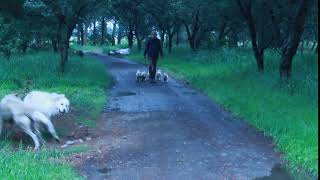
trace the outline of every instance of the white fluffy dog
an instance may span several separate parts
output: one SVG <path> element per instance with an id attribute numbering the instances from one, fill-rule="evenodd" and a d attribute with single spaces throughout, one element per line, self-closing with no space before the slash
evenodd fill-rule
<path id="1" fill-rule="evenodd" d="M 163 73 L 163 80 L 164 82 L 168 82 L 168 79 L 169 77 L 167 73 Z"/>
<path id="2" fill-rule="evenodd" d="M 37 91 L 32 91 L 23 99 L 24 103 L 27 104 L 41 113 L 39 113 L 34 120 L 34 121 L 42 123 L 46 126 L 47 129 L 56 140 L 60 140 L 50 119 L 53 115 L 60 114 L 69 112 L 70 102 L 63 94 L 52 93 Z M 36 123 L 37 126 L 40 123 Z"/>
<path id="3" fill-rule="evenodd" d="M 141 73 L 142 81 L 142 82 L 147 80 L 148 76 L 146 71 L 144 71 Z"/>
<path id="4" fill-rule="evenodd" d="M 162 75 L 162 71 L 161 70 L 157 70 L 156 74 L 156 78 L 159 82 L 161 79 Z"/>
<path id="5" fill-rule="evenodd" d="M 33 108 L 27 105 L 20 99 L 15 95 L 13 94 L 9 94 L 11 95 L 6 95 L 0 102 L 0 136 L 2 131 L 3 121 L 13 119 L 14 123 L 18 125 L 23 131 L 31 137 L 35 145 L 35 149 L 38 149 L 40 145 L 39 140 L 39 139 L 42 140 L 41 134 L 36 129 L 36 133 L 32 131 L 32 121 L 29 117 L 33 118 L 32 119 L 37 117 L 40 113 L 38 112 Z"/>
<path id="6" fill-rule="evenodd" d="M 137 70 L 136 75 L 136 82 L 141 82 L 142 78 L 142 72 L 139 70 Z"/>

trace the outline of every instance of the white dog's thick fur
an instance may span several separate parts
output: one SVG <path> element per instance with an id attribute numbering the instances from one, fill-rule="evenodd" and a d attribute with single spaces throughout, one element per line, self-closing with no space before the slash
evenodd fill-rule
<path id="1" fill-rule="evenodd" d="M 6 95 L 0 102 L 0 136 L 2 131 L 3 121 L 13 119 L 15 123 L 16 124 L 27 134 L 31 137 L 35 145 L 35 149 L 38 149 L 40 145 L 39 140 L 43 140 L 39 131 L 33 132 L 32 129 L 32 121 L 29 117 L 37 119 L 37 115 L 42 114 L 38 112 L 33 108 L 27 105 L 20 99 L 13 94 L 9 94 L 11 95 Z"/>
<path id="2" fill-rule="evenodd" d="M 23 99 L 24 103 L 27 104 L 38 111 L 39 112 L 34 120 L 34 121 L 43 123 L 47 128 L 48 130 L 55 139 L 60 140 L 50 119 L 53 116 L 60 113 L 66 113 L 69 111 L 70 101 L 62 94 L 52 93 L 37 91 L 32 91 Z M 38 124 L 40 123 L 35 123 Z"/>
<path id="3" fill-rule="evenodd" d="M 27 104 L 31 105 L 31 106 L 44 114 L 48 117 L 50 117 L 60 113 L 66 113 L 69 111 L 70 101 L 66 98 L 64 94 L 51 93 L 39 91 L 33 91 L 28 94 L 25 97 L 23 101 Z"/>

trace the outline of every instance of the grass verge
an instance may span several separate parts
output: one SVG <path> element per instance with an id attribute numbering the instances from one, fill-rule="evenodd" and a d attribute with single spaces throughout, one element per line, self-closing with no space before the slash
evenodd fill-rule
<path id="1" fill-rule="evenodd" d="M 17 55 L 13 57 L 8 61 L 4 59 L 0 58 L 0 98 L 7 94 L 15 92 L 20 93 L 26 93 L 32 90 L 42 90 L 50 92 L 64 93 L 70 99 L 74 114 L 75 120 L 91 127 L 95 127 L 95 122 L 99 116 L 107 99 L 105 90 L 111 83 L 111 78 L 106 74 L 105 67 L 101 62 L 86 57 L 82 58 L 75 56 L 70 56 L 65 74 L 58 73 L 59 61 L 59 56 L 50 52 L 40 52 L 38 53 L 30 53 L 26 55 Z M 60 151 L 56 151 L 44 150 L 38 153 L 21 149 L 13 152 L 9 141 L 2 140 L 0 144 L 0 177 L 7 179 L 78 179 L 77 175 L 71 167 L 65 163 L 53 161 L 54 159 L 62 157 L 68 153 Z"/>
<path id="2" fill-rule="evenodd" d="M 251 50 L 240 49 L 201 50 L 196 53 L 192 52 L 186 47 L 175 48 L 172 54 L 167 54 L 164 59 L 159 59 L 159 66 L 172 72 L 179 77 L 186 79 L 195 87 L 206 93 L 210 97 L 225 107 L 238 117 L 241 117 L 262 131 L 267 135 L 273 138 L 279 150 L 285 153 L 285 157 L 291 170 L 296 170 L 303 169 L 318 175 L 318 63 L 316 54 L 297 55 L 293 62 L 293 71 L 291 81 L 287 84 L 281 84 L 279 80 L 278 66 L 279 55 L 271 51 L 267 52 L 265 61 L 266 71 L 262 74 L 257 72 L 256 65 Z M 143 59 L 142 52 L 133 49 L 133 53 L 127 57 L 130 59 L 144 63 L 148 63 Z"/>

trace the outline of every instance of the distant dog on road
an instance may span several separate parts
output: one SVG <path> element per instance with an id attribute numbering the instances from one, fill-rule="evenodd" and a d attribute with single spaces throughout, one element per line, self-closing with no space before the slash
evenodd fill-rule
<path id="1" fill-rule="evenodd" d="M 142 81 L 142 82 L 146 81 L 148 79 L 148 75 L 147 75 L 146 71 L 144 71 L 141 73 Z"/>
<path id="2" fill-rule="evenodd" d="M 159 82 L 160 80 L 161 82 L 162 72 L 161 70 L 157 70 L 156 74 L 156 78 Z"/>
<path id="3" fill-rule="evenodd" d="M 168 79 L 169 77 L 167 73 L 163 73 L 163 80 L 164 82 L 168 82 Z"/>
<path id="4" fill-rule="evenodd" d="M 142 72 L 139 70 L 137 70 L 136 75 L 136 82 L 141 82 L 142 80 Z"/>
<path id="5" fill-rule="evenodd" d="M 45 125 L 47 129 L 50 133 L 56 140 L 60 140 L 60 139 L 57 134 L 53 125 L 50 118 L 55 115 L 69 112 L 70 105 L 70 101 L 66 98 L 64 94 L 51 93 L 38 91 L 33 91 L 26 95 L 26 96 L 23 101 L 26 104 L 30 106 L 38 111 L 37 115 L 33 120 L 38 123 L 36 123 L 37 127 L 41 123 Z"/>

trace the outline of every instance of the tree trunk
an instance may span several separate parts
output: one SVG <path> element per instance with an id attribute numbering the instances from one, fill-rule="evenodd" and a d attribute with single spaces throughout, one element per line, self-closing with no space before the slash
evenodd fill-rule
<path id="1" fill-rule="evenodd" d="M 179 25 L 176 30 L 176 45 L 178 46 L 180 43 L 180 31 L 181 27 Z"/>
<path id="2" fill-rule="evenodd" d="M 194 51 L 196 50 L 194 40 L 195 42 L 195 39 L 194 34 L 191 34 L 190 30 L 187 24 L 185 24 L 186 32 L 187 32 L 188 40 L 190 48 Z"/>
<path id="3" fill-rule="evenodd" d="M 112 34 L 111 41 L 113 47 L 115 44 L 115 40 L 116 26 L 116 22 L 115 20 L 113 24 Z"/>
<path id="4" fill-rule="evenodd" d="M 80 28 L 81 44 L 83 47 L 84 44 L 84 25 L 82 22 Z"/>
<path id="5" fill-rule="evenodd" d="M 135 34 L 137 41 L 138 50 L 141 51 L 142 47 L 142 41 L 141 34 L 140 36 L 138 32 L 135 32 Z"/>
<path id="6" fill-rule="evenodd" d="M 58 51 L 57 40 L 53 38 L 52 37 L 51 43 L 52 43 L 53 50 L 56 54 Z"/>
<path id="7" fill-rule="evenodd" d="M 25 54 L 27 50 L 28 46 L 28 41 L 26 40 L 24 40 L 22 44 L 22 48 L 21 46 L 22 49 L 22 53 Z"/>
<path id="8" fill-rule="evenodd" d="M 93 38 L 92 36 L 93 41 L 93 45 L 96 45 L 97 31 L 96 26 L 96 22 L 94 19 L 93 26 L 93 36 L 92 34 Z"/>
<path id="9" fill-rule="evenodd" d="M 226 27 L 226 23 L 223 23 L 221 27 L 220 27 L 218 39 L 218 46 L 222 47 L 224 44 L 224 38 L 226 33 L 225 32 Z"/>
<path id="10" fill-rule="evenodd" d="M 63 74 L 65 71 L 65 67 L 68 60 L 68 44 L 64 43 L 63 43 L 60 48 L 60 70 Z"/>
<path id="11" fill-rule="evenodd" d="M 230 47 L 234 48 L 237 47 L 238 47 L 238 35 L 236 31 L 234 30 L 236 29 L 232 29 L 231 31 L 230 42 L 229 40 L 230 45 L 229 43 Z"/>
<path id="12" fill-rule="evenodd" d="M 87 44 L 88 36 L 88 27 L 86 23 L 84 23 L 84 31 L 83 35 L 84 35 L 83 41 L 83 45 Z"/>
<path id="13" fill-rule="evenodd" d="M 280 61 L 280 78 L 288 78 L 291 76 L 292 66 L 292 62 L 293 58 L 296 53 L 304 28 L 305 21 L 308 9 L 308 4 L 309 0 L 301 0 L 301 4 L 299 5 L 299 9 L 297 14 L 295 17 L 292 28 L 290 28 L 290 33 L 282 49 L 282 53 Z"/>
<path id="14" fill-rule="evenodd" d="M 304 42 L 302 40 L 300 47 L 300 51 L 301 55 L 303 55 L 304 49 Z M 299 45 L 298 44 L 298 46 L 299 46 Z"/>
<path id="15" fill-rule="evenodd" d="M 60 55 L 60 70 L 63 74 L 65 71 L 65 67 L 68 60 L 68 56 L 69 42 L 70 38 L 78 20 L 79 15 L 75 16 L 73 20 L 69 22 L 67 20 L 64 16 L 60 16 L 59 19 L 58 31 L 57 38 L 57 42 Z"/>
<path id="16" fill-rule="evenodd" d="M 264 50 L 262 49 L 254 48 L 253 51 L 254 51 L 254 55 L 256 60 L 257 66 L 257 68 L 259 72 L 263 72 L 264 70 Z"/>
<path id="17" fill-rule="evenodd" d="M 106 24 L 105 21 L 105 17 L 102 17 L 101 22 L 101 40 L 100 44 L 103 45 L 105 42 L 105 33 L 106 29 L 105 31 Z"/>
<path id="18" fill-rule="evenodd" d="M 170 54 L 172 51 L 172 45 L 173 37 L 174 33 L 168 33 L 168 50 Z"/>
<path id="19" fill-rule="evenodd" d="M 164 45 L 165 37 L 165 32 L 166 31 L 162 30 L 160 32 L 160 40 L 163 48 Z"/>
<path id="20" fill-rule="evenodd" d="M 133 32 L 133 28 L 131 23 L 129 23 L 129 31 L 127 36 L 128 38 L 128 44 L 129 48 L 132 48 L 133 44 L 133 36 L 134 36 Z"/>
<path id="21" fill-rule="evenodd" d="M 123 31 L 122 25 L 119 23 L 118 26 L 117 40 L 117 44 L 120 45 L 121 43 Z"/>
<path id="22" fill-rule="evenodd" d="M 248 5 L 243 4 L 243 1 L 239 0 L 237 0 L 237 2 L 240 8 L 241 13 L 245 19 L 249 29 L 249 31 L 251 38 L 252 50 L 253 48 L 255 58 L 257 63 L 258 70 L 259 72 L 263 72 L 264 70 L 264 49 L 258 46 L 257 39 L 257 34 L 255 24 L 252 16 L 251 7 L 252 3 L 250 0 Z"/>
<path id="23" fill-rule="evenodd" d="M 81 32 L 80 34 L 81 30 L 81 27 L 79 22 L 77 25 L 77 44 L 81 44 Z"/>

